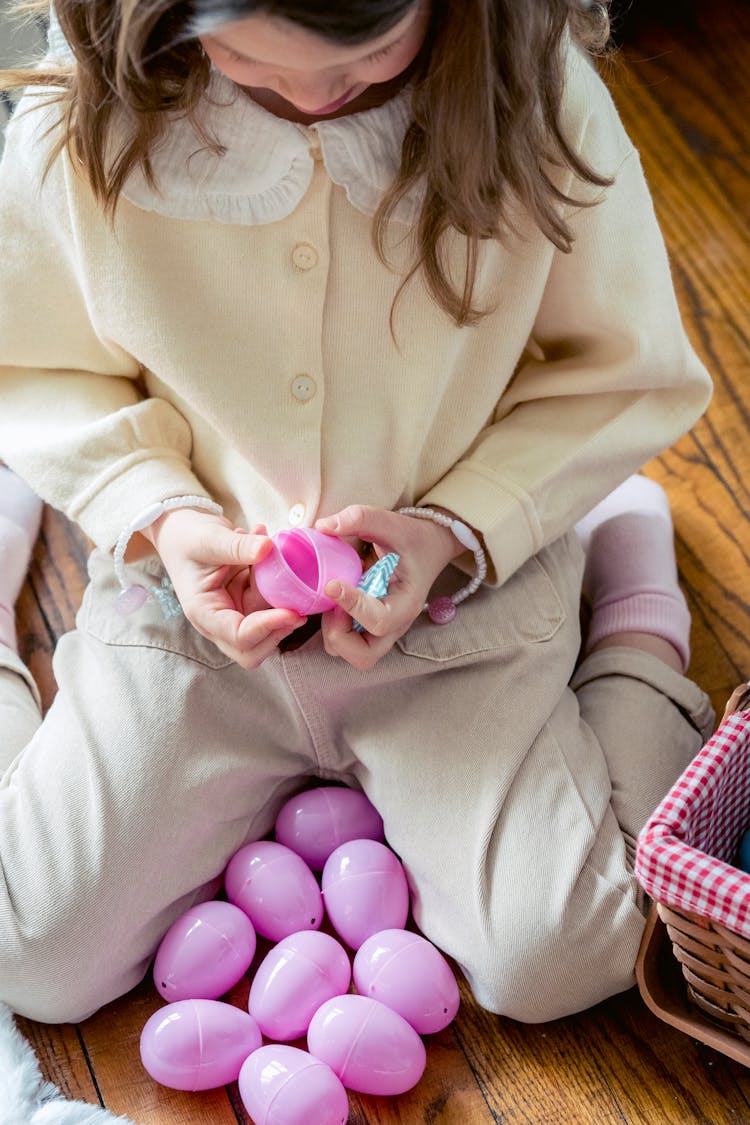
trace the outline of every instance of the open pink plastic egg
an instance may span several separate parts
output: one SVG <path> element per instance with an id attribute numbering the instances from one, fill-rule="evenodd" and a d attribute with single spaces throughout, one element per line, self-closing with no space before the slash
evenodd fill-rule
<path id="1" fill-rule="evenodd" d="M 260 594 L 272 607 L 292 609 L 303 615 L 324 612 L 333 608 L 335 603 L 322 592 L 331 579 L 338 579 L 356 587 L 362 575 L 362 562 L 353 547 L 340 538 L 306 527 L 281 531 L 272 537 L 273 547 L 269 554 L 254 565 L 253 574 Z"/>
<path id="2" fill-rule="evenodd" d="M 153 978 L 157 990 L 164 999 L 170 1001 L 201 998 L 216 999 L 228 992 L 243 976 L 252 962 L 256 947 L 256 934 L 249 917 L 240 909 L 231 903 L 216 900 L 194 905 L 170 927 L 161 942 L 154 961 Z"/>
<path id="3" fill-rule="evenodd" d="M 383 819 L 363 792 L 340 786 L 322 786 L 301 792 L 287 801 L 278 814 L 275 826 L 276 839 L 302 856 L 313 871 L 321 871 L 332 852 L 342 844 L 354 839 L 365 838 L 384 841 Z"/>
<path id="4" fill-rule="evenodd" d="M 323 900 L 330 920 L 338 935 L 352 948 L 357 950 L 367 938 L 384 929 L 404 927 L 409 910 L 409 892 L 405 872 L 396 855 L 385 845 L 377 841 L 359 839 L 342 845 L 334 851 L 326 862 L 322 875 Z"/>
<path id="5" fill-rule="evenodd" d="M 304 929 L 319 929 L 323 918 L 323 901 L 315 876 L 301 857 L 283 845 L 273 841 L 259 841 L 243 846 L 230 860 L 225 873 L 225 888 L 229 901 L 241 908 L 248 916 L 259 934 L 276 942 L 291 934 Z"/>
<path id="6" fill-rule="evenodd" d="M 457 1013 L 460 1001 L 458 986 L 449 964 L 437 948 L 421 935 L 400 929 L 389 929 L 369 937 L 358 950 L 354 959 L 353 974 L 358 992 L 381 1001 L 404 1017 L 420 1035 L 439 1032 L 450 1023 Z"/>

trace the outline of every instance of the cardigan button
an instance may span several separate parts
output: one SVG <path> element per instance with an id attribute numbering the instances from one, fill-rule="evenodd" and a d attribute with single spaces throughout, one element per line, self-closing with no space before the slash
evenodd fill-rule
<path id="1" fill-rule="evenodd" d="M 310 400 L 315 396 L 317 389 L 317 385 L 314 379 L 310 375 L 302 374 L 295 377 L 291 384 L 291 391 L 293 396 L 297 401 L 306 402 Z"/>
<path id="2" fill-rule="evenodd" d="M 299 243 L 294 247 L 291 257 L 294 268 L 300 271 L 307 271 L 314 268 L 318 263 L 319 258 L 316 248 L 308 243 Z"/>

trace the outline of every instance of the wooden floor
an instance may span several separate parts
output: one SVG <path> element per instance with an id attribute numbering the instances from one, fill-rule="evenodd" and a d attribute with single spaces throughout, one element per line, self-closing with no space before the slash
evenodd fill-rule
<path id="1" fill-rule="evenodd" d="M 718 711 L 735 684 L 750 677 L 750 6 L 745 0 L 685 0 L 677 6 L 634 0 L 636 8 L 620 25 L 621 55 L 603 69 L 627 126 L 640 149 L 673 261 L 675 279 L 689 335 L 716 378 L 716 395 L 704 419 L 676 447 L 648 466 L 648 472 L 665 485 L 673 502 L 681 575 L 694 617 L 692 675 L 708 690 Z M 525 1026 L 481 1012 L 466 995 L 455 1024 L 429 1042 L 426 1076 L 413 1092 L 395 1100 L 352 1096 L 351 1125 L 484 1125 L 491 1122 L 534 1125 L 713 1125 L 750 1123 L 750 1071 L 654 1018 L 634 990 L 583 1014 L 545 1026 Z M 139 1065 L 138 1038 L 145 1019 L 161 1002 L 148 983 L 80 1026 L 49 1027 L 20 1021 L 40 1056 L 45 1074 L 68 1096 L 102 1104 L 142 1125 L 233 1125 L 249 1122 L 234 1087 L 204 1094 L 176 1093 L 154 1085 Z M 54 692 L 48 663 L 55 638 L 71 625 L 82 588 L 85 547 L 60 518 L 49 514 L 20 607 L 24 650 L 49 702 Z M 234 999 L 243 1000 L 247 985 L 237 988 Z"/>

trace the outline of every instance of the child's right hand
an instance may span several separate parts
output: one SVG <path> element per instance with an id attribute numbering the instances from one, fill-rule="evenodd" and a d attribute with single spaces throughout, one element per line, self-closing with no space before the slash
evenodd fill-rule
<path id="1" fill-rule="evenodd" d="M 257 591 L 252 576 L 252 566 L 269 552 L 271 543 L 264 527 L 256 527 L 249 532 L 233 528 L 225 518 L 200 510 L 186 508 L 169 511 L 141 532 L 155 547 L 171 580 L 186 617 L 196 629 L 241 666 L 248 669 L 258 667 L 277 647 L 281 640 L 303 624 L 306 619 L 292 610 L 270 608 Z"/>

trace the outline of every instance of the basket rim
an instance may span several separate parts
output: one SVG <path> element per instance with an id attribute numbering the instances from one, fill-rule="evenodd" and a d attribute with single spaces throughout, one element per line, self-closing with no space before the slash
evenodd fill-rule
<path id="1" fill-rule="evenodd" d="M 666 925 L 659 915 L 659 903 L 651 902 L 635 966 L 636 982 L 642 999 L 651 1012 L 662 1021 L 696 1040 L 750 1068 L 750 1043 L 745 1042 L 739 1035 L 703 1018 L 690 1007 L 687 994 L 687 987 L 672 949 Z"/>
<path id="2" fill-rule="evenodd" d="M 730 714 L 702 748 L 646 823 L 637 840 L 635 871 L 638 882 L 652 899 L 676 909 L 686 911 L 725 927 L 735 935 L 749 940 L 747 956 L 750 960 L 750 873 L 742 871 L 727 860 L 733 858 L 739 839 L 750 823 L 750 710 Z"/>

